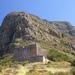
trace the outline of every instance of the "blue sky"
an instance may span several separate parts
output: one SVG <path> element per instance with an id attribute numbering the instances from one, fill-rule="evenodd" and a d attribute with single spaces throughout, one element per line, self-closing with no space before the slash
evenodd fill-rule
<path id="1" fill-rule="evenodd" d="M 4 17 L 9 13 L 13 11 L 22 11 L 30 13 L 38 16 L 44 19 L 55 21 L 55 20 L 59 21 L 57 20 L 62 21 L 67 21 L 71 22 L 71 24 L 75 26 L 75 0 L 0 0 L 0 23 L 2 23 Z"/>

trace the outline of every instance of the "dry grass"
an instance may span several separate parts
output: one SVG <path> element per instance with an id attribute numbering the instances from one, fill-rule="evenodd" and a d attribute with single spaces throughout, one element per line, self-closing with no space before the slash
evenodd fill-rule
<path id="1" fill-rule="evenodd" d="M 52 74 L 59 72 L 64 72 L 62 73 L 70 72 L 71 68 L 70 66 L 64 67 L 66 66 L 62 67 L 60 65 L 65 64 L 62 62 L 62 64 L 60 63 L 56 63 L 58 62 L 51 64 L 52 65 L 58 65 L 57 67 L 53 66 L 48 65 L 50 64 L 36 63 L 31 63 L 24 66 L 20 65 L 14 65 L 8 68 L 2 70 L 2 73 L 1 71 L 0 75 L 36 75 L 34 74 L 39 75 L 49 75 L 49 73 L 54 73 Z M 59 65 L 60 67 L 58 67 Z"/>

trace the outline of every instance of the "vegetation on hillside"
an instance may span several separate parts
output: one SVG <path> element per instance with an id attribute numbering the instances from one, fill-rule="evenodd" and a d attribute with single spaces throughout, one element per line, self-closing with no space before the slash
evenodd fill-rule
<path id="1" fill-rule="evenodd" d="M 65 54 L 61 52 L 57 51 L 59 50 L 54 49 L 50 49 L 48 53 L 48 59 L 54 61 L 70 61 L 69 57 Z"/>
<path id="2" fill-rule="evenodd" d="M 5 18 L 0 28 L 0 56 L 4 56 L 0 58 L 0 72 L 5 69 L 11 68 L 12 70 L 12 65 L 17 65 L 17 66 L 19 65 L 23 67 L 22 69 L 24 73 L 25 72 L 26 64 L 30 62 L 26 61 L 19 62 L 14 59 L 13 59 L 12 55 L 10 55 L 10 51 L 14 56 L 13 50 L 15 50 L 17 46 L 18 48 L 23 47 L 23 48 L 29 44 L 32 43 L 36 42 L 37 43 L 48 52 L 48 59 L 51 61 L 47 64 L 42 65 L 44 66 L 40 65 L 39 67 L 38 63 L 36 67 L 32 66 L 32 69 L 29 68 L 29 72 L 27 72 L 27 75 L 73 75 L 71 74 L 75 75 L 75 28 L 70 25 L 70 23 L 66 22 L 54 21 L 56 22 L 50 21 L 52 22 L 44 20 L 43 20 L 37 17 L 30 14 L 28 14 L 21 12 L 15 12 L 8 14 Z M 62 69 L 65 71 L 65 67 L 67 69 L 72 68 L 71 72 L 57 72 L 55 71 L 58 71 Z M 50 72 L 50 70 L 52 70 L 56 72 L 57 73 L 54 73 L 54 74 Z M 35 69 L 39 69 L 38 68 L 43 70 L 38 71 Z M 2 74 L 5 75 L 10 75 L 6 73 L 7 74 Z M 19 71 L 20 73 L 21 68 L 18 69 L 20 69 Z M 15 73 L 18 71 L 14 71 Z M 13 75 L 17 75 L 15 74 L 13 73 Z M 21 74 L 22 73 L 18 74 L 21 75 Z M 49 49 L 49 53 L 48 51 Z M 7 55 L 8 53 L 9 55 Z M 47 71 L 48 69 L 49 71 Z"/>

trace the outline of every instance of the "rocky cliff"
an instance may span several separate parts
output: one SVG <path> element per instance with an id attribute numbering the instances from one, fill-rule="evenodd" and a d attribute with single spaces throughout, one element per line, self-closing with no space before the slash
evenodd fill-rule
<path id="1" fill-rule="evenodd" d="M 0 55 L 2 55 L 6 53 L 13 53 L 13 51 L 15 48 L 16 47 L 23 47 L 31 43 L 35 43 L 35 42 L 37 43 L 43 48 L 47 50 L 51 48 L 57 48 L 55 49 L 70 53 L 75 54 L 75 27 L 72 26 L 69 22 L 63 21 L 48 21 L 44 19 L 42 19 L 36 16 L 22 12 L 11 12 L 13 13 L 9 13 L 4 19 L 0 28 Z"/>

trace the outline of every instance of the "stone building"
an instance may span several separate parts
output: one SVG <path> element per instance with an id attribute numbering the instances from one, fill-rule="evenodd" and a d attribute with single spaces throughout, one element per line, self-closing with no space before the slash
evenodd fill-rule
<path id="1" fill-rule="evenodd" d="M 38 44 L 31 44 L 27 46 L 23 48 L 24 47 L 17 47 L 14 51 L 14 56 L 16 60 L 20 61 L 29 60 L 31 62 L 47 62 L 47 56 L 46 58 L 47 55 L 46 50 L 41 48 Z"/>

